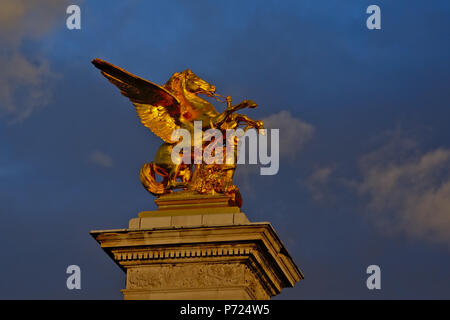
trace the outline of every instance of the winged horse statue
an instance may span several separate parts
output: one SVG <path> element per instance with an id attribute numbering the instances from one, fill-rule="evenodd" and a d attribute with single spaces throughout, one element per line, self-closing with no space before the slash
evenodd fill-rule
<path id="1" fill-rule="evenodd" d="M 91 62 L 109 81 L 120 89 L 121 94 L 130 99 L 136 110 L 141 122 L 155 134 L 163 140 L 152 162 L 144 164 L 140 171 L 140 179 L 144 187 L 152 194 L 158 196 L 173 192 L 175 189 L 194 190 L 200 193 L 221 193 L 228 194 L 237 206 L 241 206 L 242 200 L 238 189 L 232 182 L 236 164 L 210 164 L 174 163 L 171 158 L 172 149 L 178 141 L 172 141 L 172 133 L 178 129 L 186 129 L 192 134 L 194 130 L 194 121 L 202 121 L 202 131 L 212 128 L 216 128 L 220 130 L 234 129 L 243 124 L 247 127 L 243 130 L 250 128 L 263 129 L 263 121 L 256 121 L 235 112 L 244 108 L 254 108 L 258 105 L 250 100 L 245 100 L 236 105 L 231 105 L 231 98 L 222 96 L 216 93 L 216 87 L 210 84 L 196 75 L 189 69 L 182 72 L 174 73 L 166 83 L 161 86 L 132 74 L 119 67 L 100 59 L 95 59 Z M 221 113 L 217 111 L 213 104 L 198 96 L 205 95 L 227 103 L 226 109 Z M 161 177 L 162 181 L 157 182 L 156 175 Z"/>

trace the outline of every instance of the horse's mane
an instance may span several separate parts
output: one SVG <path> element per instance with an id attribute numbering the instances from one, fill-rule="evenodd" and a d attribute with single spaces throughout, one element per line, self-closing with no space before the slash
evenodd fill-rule
<path id="1" fill-rule="evenodd" d="M 180 93 L 181 89 L 180 83 L 182 75 L 182 73 L 177 72 L 173 74 L 169 79 L 163 86 L 166 89 L 173 94 L 177 94 Z"/>

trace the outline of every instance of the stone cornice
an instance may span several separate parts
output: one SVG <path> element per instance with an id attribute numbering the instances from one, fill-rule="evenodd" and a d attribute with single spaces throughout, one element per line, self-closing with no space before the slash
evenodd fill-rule
<path id="1" fill-rule="evenodd" d="M 268 266 L 273 266 L 266 272 L 278 274 L 281 281 L 280 286 L 292 286 L 298 281 L 303 279 L 303 275 L 294 262 L 272 227 L 269 223 L 251 223 L 244 225 L 232 225 L 208 227 L 170 228 L 157 228 L 145 230 L 136 230 L 124 229 L 91 231 L 91 235 L 99 242 L 101 246 L 119 265 L 136 260 L 142 261 L 147 260 L 169 261 L 175 259 L 224 257 L 253 256 L 255 260 Z"/>

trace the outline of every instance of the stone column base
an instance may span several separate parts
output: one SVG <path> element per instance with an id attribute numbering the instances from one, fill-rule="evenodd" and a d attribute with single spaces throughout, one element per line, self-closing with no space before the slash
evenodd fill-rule
<path id="1" fill-rule="evenodd" d="M 221 299 L 226 300 L 267 299 L 280 293 L 283 287 L 291 287 L 304 277 L 283 245 L 270 223 L 251 223 L 239 208 L 230 206 L 226 197 L 221 195 L 205 196 L 177 193 L 159 199 L 157 211 L 143 212 L 136 218 L 131 219 L 127 229 L 91 231 L 91 235 L 95 238 L 102 248 L 119 266 L 126 274 L 126 289 L 122 290 L 125 299 L 172 300 L 206 300 Z"/>
<path id="2" fill-rule="evenodd" d="M 191 226 L 164 227 L 149 229 L 126 229 L 99 231 L 91 231 L 92 235 L 106 252 L 127 274 L 126 289 L 122 290 L 125 299 L 227 299 L 267 299 L 281 292 L 282 287 L 291 287 L 298 281 L 304 277 L 293 261 L 269 223 L 248 223 L 239 225 Z"/>

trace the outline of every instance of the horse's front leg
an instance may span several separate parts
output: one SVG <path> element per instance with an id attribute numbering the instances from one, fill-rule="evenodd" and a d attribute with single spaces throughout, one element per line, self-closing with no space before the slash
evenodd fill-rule
<path id="1" fill-rule="evenodd" d="M 246 128 L 245 126 L 244 131 L 246 131 L 251 128 L 260 129 L 264 129 L 264 126 L 262 121 L 260 120 L 254 120 L 245 115 L 241 114 L 236 114 L 236 120 L 240 125 L 240 123 L 244 123 L 246 124 Z"/>
<path id="2" fill-rule="evenodd" d="M 211 119 L 211 127 L 216 128 L 220 127 L 231 115 L 237 111 L 248 107 L 249 108 L 253 108 L 257 107 L 257 105 L 254 101 L 250 100 L 245 100 L 240 103 L 236 105 L 231 106 L 231 100 L 227 99 L 227 102 L 228 106 L 225 111 L 221 113 L 217 116 L 215 118 Z"/>
<path id="3" fill-rule="evenodd" d="M 252 100 L 243 100 L 241 103 L 231 106 L 230 103 L 225 111 L 225 112 L 229 112 L 230 114 L 242 109 L 247 108 L 255 108 L 257 107 L 257 103 Z"/>
<path id="4" fill-rule="evenodd" d="M 184 164 L 175 164 L 171 169 L 168 175 L 168 178 L 167 187 L 170 191 L 170 189 L 180 188 L 184 188 L 186 187 L 188 182 L 184 175 L 187 174 L 184 170 L 186 169 Z M 181 182 L 177 181 L 178 177 L 182 180 Z M 189 173 L 189 179 L 190 177 L 190 171 Z"/>

